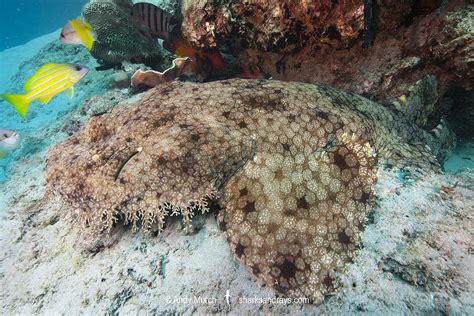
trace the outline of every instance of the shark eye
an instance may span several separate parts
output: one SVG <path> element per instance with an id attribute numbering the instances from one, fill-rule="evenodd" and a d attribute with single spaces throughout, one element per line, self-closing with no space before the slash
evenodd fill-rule
<path id="1" fill-rule="evenodd" d="M 77 71 L 83 70 L 82 69 L 82 67 L 77 65 L 75 67 L 76 72 Z"/>
<path id="2" fill-rule="evenodd" d="M 8 135 L 7 134 L 3 134 L 4 138 L 8 138 Z"/>

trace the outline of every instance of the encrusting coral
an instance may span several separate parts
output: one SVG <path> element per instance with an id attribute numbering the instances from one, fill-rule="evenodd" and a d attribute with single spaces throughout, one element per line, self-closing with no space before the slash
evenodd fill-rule
<path id="1" fill-rule="evenodd" d="M 319 303 L 337 287 L 337 276 L 354 257 L 369 212 L 373 206 L 376 160 L 393 165 L 416 165 L 431 169 L 438 168 L 434 153 L 425 144 L 434 143 L 434 138 L 406 118 L 360 96 L 310 84 L 260 80 L 244 80 L 236 79 L 202 84 L 176 82 L 163 84 L 149 91 L 136 104 L 113 108 L 111 113 L 92 118 L 81 131 L 50 151 L 47 161 L 47 190 L 57 192 L 95 232 L 107 230 L 120 218 L 136 227 L 139 223 L 147 229 L 162 228 L 167 215 L 180 213 L 188 226 L 194 210 L 207 210 L 207 199 L 217 199 L 223 209 L 217 217 L 237 258 L 259 279 L 285 296 L 310 298 L 313 303 Z"/>
<path id="2" fill-rule="evenodd" d="M 378 1 L 318 1 L 296 0 L 222 1 L 188 0 L 183 2 L 182 9 L 183 23 L 182 27 L 186 40 L 196 47 L 226 49 L 243 64 L 252 61 L 265 77 L 287 81 L 298 81 L 328 85 L 367 96 L 385 103 L 391 103 L 399 96 L 408 93 L 408 88 L 427 75 L 435 76 L 438 81 L 437 89 L 440 96 L 452 87 L 460 87 L 466 90 L 473 90 L 474 68 L 472 64 L 474 33 L 474 11 L 472 1 L 457 0 L 443 1 L 388 0 Z M 364 11 L 371 2 L 373 11 L 369 49 L 364 49 Z"/>

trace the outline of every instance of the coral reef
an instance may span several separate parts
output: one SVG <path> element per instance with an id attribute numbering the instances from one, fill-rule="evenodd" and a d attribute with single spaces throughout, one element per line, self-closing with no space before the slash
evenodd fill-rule
<path id="1" fill-rule="evenodd" d="M 359 40 L 364 29 L 364 11 L 365 1 L 309 1 L 271 0 L 238 2 L 232 1 L 184 1 L 182 6 L 184 34 L 198 47 L 215 47 L 219 41 L 232 38 L 237 40 L 239 46 L 246 48 L 254 47 L 264 51 L 271 51 L 284 54 L 298 51 L 309 43 L 313 45 L 328 45 L 336 49 L 347 48 Z M 392 1 L 378 1 L 373 5 L 374 17 L 374 25 L 368 28 L 376 28 L 377 32 L 385 31 L 396 32 L 399 27 L 412 21 L 414 17 L 432 12 L 439 7 L 440 1 Z"/>
<path id="2" fill-rule="evenodd" d="M 473 5 L 468 1 L 454 0 L 445 5 L 437 1 L 374 1 L 375 36 L 372 46 L 364 50 L 361 39 L 364 28 L 363 1 L 285 1 L 266 0 L 249 2 L 215 1 L 184 1 L 182 10 L 183 18 L 183 31 L 188 41 L 199 47 L 223 47 L 243 62 L 254 60 L 261 71 L 275 79 L 325 84 L 370 97 L 385 102 L 391 102 L 408 91 L 413 84 L 427 75 L 434 75 L 439 82 L 438 92 L 441 96 L 451 87 L 456 85 L 472 90 L 472 47 L 474 30 Z"/>
<path id="3" fill-rule="evenodd" d="M 55 191 L 75 210 L 83 221 L 97 232 L 110 229 L 121 217 L 126 223 L 161 230 L 168 214 L 181 214 L 187 227 L 195 209 L 207 210 L 207 199 L 217 197 L 224 210 L 220 216 L 220 226 L 224 230 L 235 254 L 261 280 L 281 293 L 294 297 L 303 295 L 318 303 L 337 287 L 336 275 L 354 258 L 360 234 L 372 205 L 375 179 L 375 153 L 384 164 L 403 166 L 412 165 L 437 170 L 435 138 L 400 115 L 362 97 L 325 87 L 308 84 L 273 81 L 239 79 L 202 84 L 182 83 L 168 83 L 151 90 L 135 105 L 115 108 L 111 113 L 92 118 L 81 131 L 50 151 L 47 161 L 48 192 Z"/>
<path id="4" fill-rule="evenodd" d="M 131 0 L 92 0 L 84 7 L 83 12 L 84 17 L 91 25 L 97 36 L 91 51 L 92 56 L 102 63 L 109 64 L 119 63 L 125 61 L 129 61 L 145 63 L 155 65 L 161 60 L 161 49 L 159 43 L 146 37 L 134 24 L 131 14 L 131 9 L 133 4 Z"/>
<path id="5" fill-rule="evenodd" d="M 335 47 L 341 48 L 346 47 L 359 36 L 359 32 L 363 30 L 363 1 L 345 1 L 341 2 L 327 1 L 310 2 L 306 1 L 270 1 L 237 2 L 227 1 L 216 2 L 202 1 L 183 1 L 183 33 L 198 47 L 215 47 L 220 39 L 228 37 L 228 40 L 236 39 L 239 46 L 244 47 L 252 47 L 268 51 L 283 53 L 290 53 L 299 49 L 309 40 L 316 39 L 321 42 L 330 43 Z"/>

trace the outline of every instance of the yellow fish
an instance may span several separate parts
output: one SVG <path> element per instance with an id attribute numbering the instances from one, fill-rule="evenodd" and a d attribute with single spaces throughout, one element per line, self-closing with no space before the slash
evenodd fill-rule
<path id="1" fill-rule="evenodd" d="M 407 99 L 405 95 L 403 95 L 399 97 L 399 99 L 404 105 L 406 103 Z"/>
<path id="2" fill-rule="evenodd" d="M 82 44 L 90 51 L 96 38 L 96 36 L 92 29 L 92 26 L 88 22 L 83 19 L 77 18 L 79 19 L 69 20 L 67 24 L 65 24 L 61 32 L 60 38 L 61 42 L 68 44 Z"/>
<path id="3" fill-rule="evenodd" d="M 12 105 L 22 117 L 26 116 L 30 103 L 37 99 L 40 104 L 46 104 L 56 95 L 61 92 L 67 90 L 66 93 L 68 96 L 72 97 L 74 93 L 73 85 L 81 80 L 86 75 L 89 70 L 88 68 L 76 64 L 54 63 L 49 63 L 44 65 L 27 81 L 23 87 L 25 94 L 11 95 L 13 94 L 0 94 L 1 97 Z"/>

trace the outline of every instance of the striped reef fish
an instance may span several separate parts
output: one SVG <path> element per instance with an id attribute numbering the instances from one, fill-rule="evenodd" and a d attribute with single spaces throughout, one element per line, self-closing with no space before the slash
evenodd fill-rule
<path id="1" fill-rule="evenodd" d="M 96 39 L 96 36 L 93 30 L 91 25 L 83 19 L 79 18 L 78 19 L 70 20 L 64 26 L 61 32 L 60 37 L 60 41 L 67 44 L 83 45 L 90 51 Z"/>
<path id="2" fill-rule="evenodd" d="M 171 14 L 152 4 L 140 2 L 133 5 L 132 12 L 132 17 L 136 25 L 147 37 L 154 38 L 159 38 L 163 40 L 163 47 L 169 51 L 181 57 L 189 57 L 192 61 L 189 69 L 196 70 L 202 65 L 208 64 L 213 68 L 217 70 L 221 70 L 225 68 L 225 61 L 217 50 L 200 50 L 193 47 L 181 34 L 180 21 Z"/>
<path id="3" fill-rule="evenodd" d="M 195 70 L 194 71 L 200 67 L 199 65 L 209 65 L 213 68 L 217 70 L 223 70 L 225 67 L 225 62 L 218 50 L 200 50 L 196 49 L 190 44 L 180 36 L 176 36 L 170 41 L 163 43 L 163 47 L 169 51 L 181 57 L 187 57 L 191 58 L 192 62 L 189 69 Z"/>
<path id="4" fill-rule="evenodd" d="M 140 2 L 133 5 L 132 12 L 132 17 L 136 25 L 141 29 L 148 34 L 153 38 L 159 38 L 164 40 L 168 40 L 175 27 L 178 25 L 177 19 L 171 14 L 152 4 Z"/>
<path id="5" fill-rule="evenodd" d="M 26 93 L 14 95 L 12 94 L 0 94 L 0 97 L 10 103 L 22 117 L 26 116 L 30 103 L 37 99 L 40 104 L 46 104 L 56 95 L 64 91 L 70 97 L 72 97 L 74 93 L 73 85 L 81 80 L 86 75 L 89 70 L 88 68 L 76 64 L 56 63 L 48 63 L 39 68 L 39 70 L 24 84 L 23 89 Z"/>
<path id="6" fill-rule="evenodd" d="M 0 129 L 0 158 L 4 158 L 5 157 L 16 148 L 19 142 L 20 137 L 18 133 L 14 131 L 5 129 Z"/>

